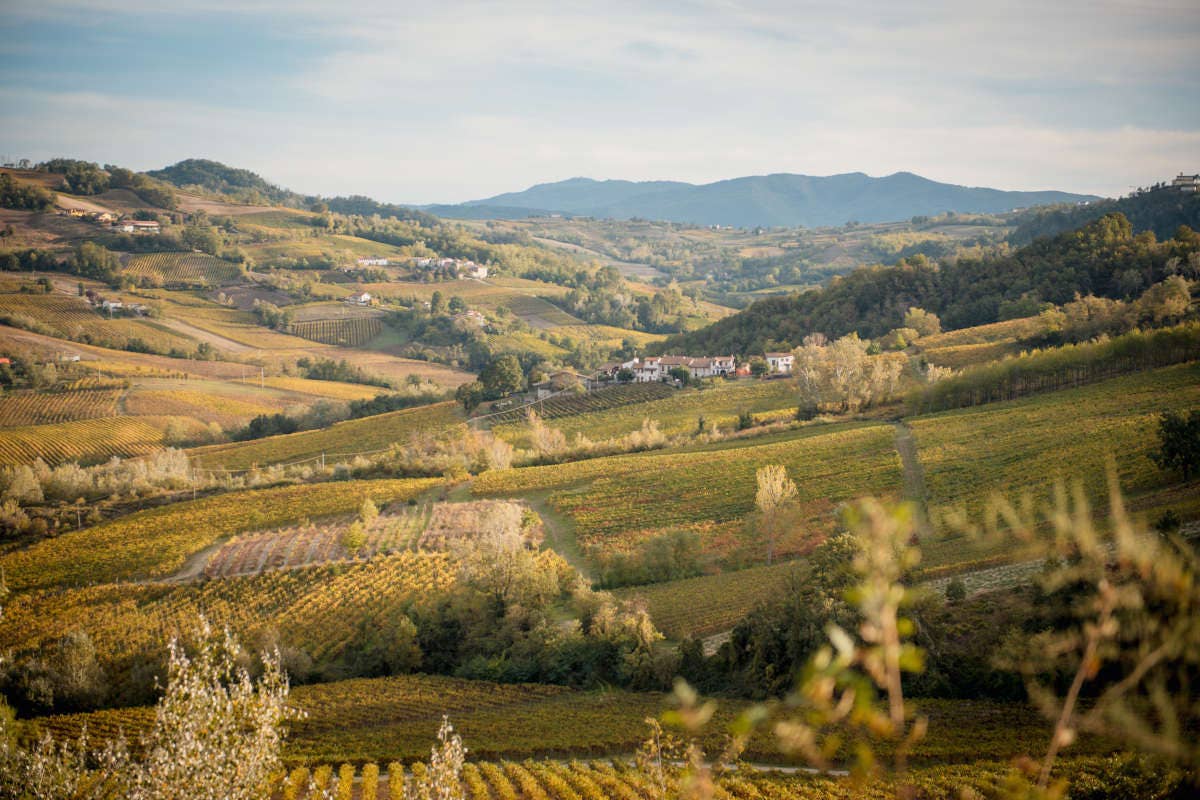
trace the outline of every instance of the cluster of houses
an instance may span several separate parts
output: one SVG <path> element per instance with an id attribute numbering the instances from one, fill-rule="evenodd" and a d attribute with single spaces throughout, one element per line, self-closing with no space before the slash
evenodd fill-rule
<path id="1" fill-rule="evenodd" d="M 747 376 L 751 374 L 749 363 L 738 364 L 734 356 L 711 356 L 697 357 L 667 355 L 633 359 L 621 362 L 611 362 L 600 367 L 600 378 L 616 379 L 623 370 L 632 375 L 633 382 L 644 383 L 672 380 L 672 370 L 686 369 L 691 379 Z M 765 353 L 769 375 L 789 375 L 792 371 L 794 360 L 792 353 L 778 352 Z"/>
<path id="2" fill-rule="evenodd" d="M 149 312 L 149 307 L 141 303 L 126 303 L 120 300 L 107 299 L 90 289 L 85 292 L 85 300 L 95 309 L 110 316 L 126 315 L 146 316 Z"/>
<path id="3" fill-rule="evenodd" d="M 120 219 L 117 214 L 107 211 L 93 211 L 77 208 L 58 211 L 59 215 L 85 220 L 96 224 L 109 226 L 113 232 L 136 234 L 157 234 L 161 232 L 161 226 L 158 221 L 148 220 Z"/>
<path id="4" fill-rule="evenodd" d="M 478 264 L 470 260 L 447 258 L 425 257 L 414 257 L 411 262 L 413 267 L 420 270 L 444 270 L 454 272 L 459 276 L 480 279 L 488 277 L 489 270 L 487 266 Z"/>

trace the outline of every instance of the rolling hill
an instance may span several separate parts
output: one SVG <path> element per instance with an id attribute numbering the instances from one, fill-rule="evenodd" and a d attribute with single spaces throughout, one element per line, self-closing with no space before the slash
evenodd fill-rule
<path id="1" fill-rule="evenodd" d="M 743 177 L 700 185 L 667 181 L 640 182 L 578 178 L 533 186 L 529 189 L 452 206 L 437 206 L 436 213 L 449 217 L 476 218 L 483 206 L 511 213 L 514 209 L 608 218 L 639 218 L 745 227 L 764 226 L 839 226 L 850 220 L 862 222 L 894 221 L 920 215 L 936 215 L 947 211 L 997 213 L 1023 207 L 1056 203 L 1080 203 L 1100 198 L 1058 191 L 1006 191 L 941 183 L 905 171 L 878 178 L 857 172 L 830 176 L 783 174 Z"/>

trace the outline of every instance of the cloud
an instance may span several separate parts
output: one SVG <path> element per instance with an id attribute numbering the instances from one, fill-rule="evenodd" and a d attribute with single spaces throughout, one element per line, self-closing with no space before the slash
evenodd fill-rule
<path id="1" fill-rule="evenodd" d="M 186 156 L 208 156 L 250 167 L 300 191 L 369 193 L 394 201 L 449 201 L 474 198 L 573 175 L 702 181 L 765 172 L 913 171 L 941 180 L 1002 188 L 1056 188 L 1117 194 L 1184 169 L 1197 169 L 1200 79 L 1200 13 L 1192 2 L 1017 2 L 983 8 L 954 2 L 866 2 L 849 11 L 839 2 L 721 2 L 565 4 L 521 0 L 432 4 L 367 2 L 185 0 L 169 5 L 130 0 L 119 7 L 119 24 L 152 39 L 154 22 L 234 19 L 242 31 L 263 29 L 289 57 L 284 68 L 255 63 L 243 86 L 225 92 L 203 57 L 164 53 L 157 64 L 164 86 L 194 86 L 190 101 L 177 92 L 136 99 L 119 86 L 95 85 L 83 94 L 70 77 L 24 92 L 2 77 L 7 114 L 26 123 L 0 130 L 0 150 L 28 155 L 72 153 L 149 168 Z M 49 0 L 25 16 L 83 37 L 74 21 L 110 7 L 91 0 Z M 20 51 L 0 51 L 0 61 L 54 77 L 53 51 L 36 54 L 28 44 Z"/>

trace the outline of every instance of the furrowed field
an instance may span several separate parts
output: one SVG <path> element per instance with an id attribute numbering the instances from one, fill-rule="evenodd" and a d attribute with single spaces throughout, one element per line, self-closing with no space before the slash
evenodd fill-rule
<path id="1" fill-rule="evenodd" d="M 187 430 L 201 427 L 199 423 L 187 417 L 135 416 L 117 416 L 41 425 L 20 426 L 0 429 L 0 465 L 28 464 L 39 457 L 52 466 L 65 462 L 92 464 L 104 461 L 113 456 L 125 457 L 150 454 L 164 445 L 164 428 L 173 421 Z"/>
<path id="2" fill-rule="evenodd" d="M 7 393 L 0 398 L 0 428 L 49 424 L 115 416 L 117 412 L 117 403 L 124 390 L 122 384 L 86 379 L 74 383 L 64 389 L 48 392 L 24 391 Z"/>
<path id="3" fill-rule="evenodd" d="M 322 343 L 353 347 L 359 346 L 378 336 L 383 328 L 381 320 L 376 317 L 356 317 L 340 319 L 319 319 L 293 322 L 289 328 L 290 332 L 303 338 Z"/>
<path id="4" fill-rule="evenodd" d="M 977 521 L 994 493 L 1000 492 L 1015 503 L 1022 493 L 1032 493 L 1038 501 L 1048 501 L 1055 481 L 1081 481 L 1092 503 L 1103 511 L 1107 495 L 1106 474 L 1108 458 L 1115 459 L 1121 486 L 1133 507 L 1149 510 L 1158 505 L 1153 493 L 1170 481 L 1147 457 L 1157 445 L 1157 418 L 1164 409 L 1185 410 L 1200 405 L 1200 365 L 1188 364 L 1135 374 L 1092 385 L 1023 399 L 909 419 L 925 475 L 931 513 L 943 532 L 952 532 L 945 515 L 964 510 Z M 956 538 L 944 543 L 934 542 L 927 547 L 927 562 L 939 565 L 980 557 L 968 543 Z"/>
<path id="5" fill-rule="evenodd" d="M 530 408 L 544 419 L 548 420 L 584 414 L 597 414 L 603 411 L 638 404 L 644 404 L 674 396 L 675 390 L 661 383 L 641 383 L 603 388 L 583 395 L 563 394 L 534 403 Z M 511 411 L 498 414 L 492 418 L 493 426 L 507 423 L 524 423 L 528 409 L 516 409 Z"/>
<path id="6" fill-rule="evenodd" d="M 142 511 L 86 529 L 67 533 L 0 557 L 8 585 L 14 589 L 62 587 L 126 580 L 164 578 L 178 571 L 188 558 L 233 533 L 288 524 L 299 520 L 352 512 L 369 496 L 377 505 L 414 498 L 440 484 L 437 479 L 336 482 L 229 493 Z"/>
<path id="7" fill-rule="evenodd" d="M 214 286 L 235 281 L 240 277 L 241 269 L 235 264 L 206 254 L 189 252 L 166 252 L 132 256 L 126 262 L 124 272 L 136 280 L 147 280 L 158 285 L 201 286 Z"/>
<path id="8" fill-rule="evenodd" d="M 796 562 L 785 562 L 766 566 L 760 566 L 662 583 L 615 590 L 614 595 L 622 599 L 634 600 L 645 605 L 656 626 L 669 638 L 679 639 L 695 636 L 703 637 L 730 630 L 757 604 L 776 598 L 784 592 L 792 576 L 799 567 Z"/>
<path id="9" fill-rule="evenodd" d="M 899 496 L 902 479 L 891 426 L 866 423 L 808 428 L 787 439 L 763 445 L 730 446 L 708 451 L 645 454 L 603 458 L 564 464 L 483 473 L 473 484 L 472 491 L 481 495 L 500 495 L 553 490 L 548 502 L 573 522 L 576 536 L 585 549 L 622 550 L 655 531 L 684 527 L 699 531 L 718 552 L 737 547 L 742 518 L 753 509 L 756 469 L 766 464 L 783 464 L 797 485 L 801 512 L 799 525 L 780 546 L 781 553 L 802 551 L 833 529 L 836 505 L 862 495 Z"/>
<path id="10" fill-rule="evenodd" d="M 333 762 L 408 761 L 427 757 L 441 714 L 447 713 L 474 758 L 498 758 L 631 756 L 648 735 L 645 718 L 658 716 L 669 706 L 665 695 L 615 690 L 584 691 L 546 685 L 500 684 L 436 676 L 410 675 L 384 678 L 350 680 L 294 688 L 291 699 L 310 716 L 296 725 L 283 753 L 288 763 L 309 765 Z M 1041 749 L 1051 727 L 1032 709 L 1022 704 L 979 701 L 923 700 L 915 704 L 930 720 L 930 733 L 913 754 L 916 763 L 939 764 L 982 759 L 1004 760 Z M 102 740 L 124 730 L 127 734 L 142 730 L 152 721 L 151 709 L 137 708 L 47 718 L 41 725 L 59 734 L 75 733 L 86 723 L 90 734 Z M 724 729 L 749 703 L 723 700 L 703 741 L 711 753 L 719 750 Z M 747 752 L 751 759 L 783 765 L 791 763 L 768 733 L 756 734 Z M 1080 756 L 1110 752 L 1111 744 L 1086 736 L 1075 753 Z"/>
<path id="11" fill-rule="evenodd" d="M 329 428 L 270 437 L 246 442 L 200 448 L 189 451 L 195 465 L 202 469 L 244 470 L 249 468 L 319 458 L 324 452 L 326 459 L 385 449 L 394 443 L 404 442 L 415 433 L 432 433 L 462 423 L 461 408 L 452 401 L 397 411 L 366 418 L 338 423 Z"/>
<path id="12" fill-rule="evenodd" d="M 416 599 L 450 587 L 457 572 L 446 554 L 401 552 L 367 561 L 264 572 L 257 575 L 187 583 L 127 583 L 21 593 L 5 604 L 6 621 L 0 632 L 2 647 L 19 649 L 37 647 L 76 629 L 84 629 L 95 643 L 98 658 L 113 678 L 125 678 L 136 661 L 158 655 L 171 637 L 191 629 L 201 613 L 215 626 L 231 628 L 243 642 L 266 642 L 270 636 L 318 661 L 336 660 L 348 643 L 361 638 L 365 627 L 379 628 L 398 618 Z"/>
<path id="13" fill-rule="evenodd" d="M 164 353 L 174 349 L 186 352 L 194 351 L 197 343 L 194 339 L 172 330 L 160 322 L 138 318 L 109 318 L 90 308 L 82 298 L 59 295 L 0 294 L 0 315 L 8 316 L 15 321 L 25 320 L 21 327 L 32 327 L 39 332 L 62 339 L 99 344 L 107 347 L 124 348 L 137 339 L 154 351 Z"/>

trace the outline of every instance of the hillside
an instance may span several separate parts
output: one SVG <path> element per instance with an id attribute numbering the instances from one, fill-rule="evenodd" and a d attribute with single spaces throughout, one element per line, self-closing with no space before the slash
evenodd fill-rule
<path id="1" fill-rule="evenodd" d="M 642 182 L 574 178 L 462 204 L 456 213 L 454 207 L 438 206 L 438 213 L 452 218 L 460 213 L 473 217 L 473 208 L 482 206 L 550 210 L 565 214 L 618 219 L 638 218 L 741 227 L 770 226 L 840 226 L 848 221 L 877 222 L 901 220 L 916 216 L 935 216 L 948 211 L 994 213 L 1010 211 L 1015 208 L 1054 203 L 1076 203 L 1099 199 L 1094 196 L 1055 191 L 1006 191 L 941 183 L 905 172 L 877 178 L 861 173 L 821 176 L 782 174 L 743 177 L 700 185 L 668 181 Z"/>
<path id="2" fill-rule="evenodd" d="M 940 265 L 920 256 L 891 267 L 862 267 L 824 287 L 788 297 L 769 298 L 701 330 L 670 337 L 660 351 L 690 353 L 718 352 L 757 353 L 769 348 L 796 347 L 808 333 L 819 332 L 834 337 L 857 331 L 862 337 L 876 337 L 901 326 L 905 311 L 913 305 L 938 314 L 947 329 L 965 328 L 1038 312 L 1041 303 L 1062 304 L 1079 294 L 1127 300 L 1176 271 L 1188 278 L 1197 278 L 1194 254 L 1200 251 L 1200 236 L 1184 227 L 1177 236 L 1157 244 L 1151 231 L 1137 234 L 1125 216 L 1117 213 L 1095 220 L 1080 229 L 1035 242 L 1010 254 L 961 259 Z"/>

